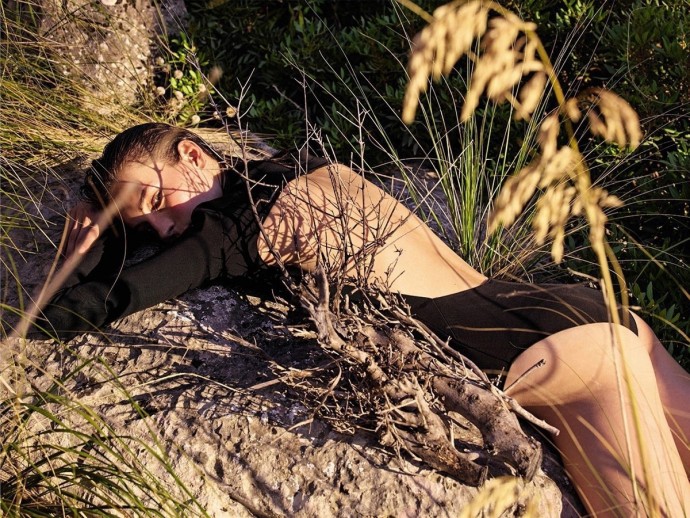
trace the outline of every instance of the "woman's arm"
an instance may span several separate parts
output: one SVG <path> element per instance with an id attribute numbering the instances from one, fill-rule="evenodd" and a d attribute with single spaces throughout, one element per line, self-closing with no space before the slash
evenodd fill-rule
<path id="1" fill-rule="evenodd" d="M 224 222 L 222 214 L 210 210 L 196 212 L 193 230 L 181 237 L 159 253 L 137 264 L 123 269 L 126 243 L 122 236 L 123 227 L 117 237 L 110 231 L 95 242 L 85 255 L 82 263 L 44 309 L 33 330 L 45 335 L 67 340 L 83 332 L 99 329 L 110 322 L 183 293 L 229 272 L 236 274 L 242 269 L 243 261 L 237 260 L 236 265 L 232 265 L 233 250 L 229 248 L 233 233 L 231 226 Z"/>

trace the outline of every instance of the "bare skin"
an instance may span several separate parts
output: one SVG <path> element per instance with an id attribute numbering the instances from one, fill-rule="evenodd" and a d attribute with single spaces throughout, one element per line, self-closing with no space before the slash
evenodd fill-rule
<path id="1" fill-rule="evenodd" d="M 543 357 L 547 365 L 534 371 L 509 394 L 525 407 L 562 431 L 553 441 L 563 457 L 566 468 L 588 509 L 597 516 L 634 516 L 651 514 L 655 504 L 646 503 L 643 509 L 634 505 L 634 491 L 630 475 L 632 470 L 642 494 L 652 494 L 657 500 L 658 510 L 665 516 L 686 516 L 690 509 L 690 487 L 687 476 L 689 471 L 687 434 L 690 429 L 687 407 L 687 396 L 690 392 L 690 377 L 676 363 L 656 340 L 647 340 L 648 326 L 639 320 L 640 337 L 623 327 L 618 329 L 621 347 L 615 347 L 611 324 L 590 324 L 561 331 L 533 345 L 516 359 L 508 373 L 507 384 Z M 632 376 L 631 396 L 638 408 L 641 449 L 627 391 L 623 388 L 625 403 L 621 408 L 619 384 L 616 368 L 623 363 L 622 354 Z M 632 464 L 629 459 L 624 420 L 627 421 L 632 452 Z M 642 450 L 646 461 L 642 469 Z"/>
<path id="2" fill-rule="evenodd" d="M 466 290 L 484 282 L 488 278 L 473 269 L 434 234 L 426 225 L 392 197 L 345 166 L 335 165 L 318 169 L 292 182 L 284 189 L 264 222 L 267 240 L 260 236 L 258 245 L 260 257 L 268 264 L 276 263 L 272 250 L 277 252 L 282 262 L 299 266 L 308 271 L 315 269 L 319 255 L 331 269 L 342 268 L 348 276 L 381 284 L 394 291 L 411 295 L 434 297 Z M 424 266 L 420 275 L 420 257 Z"/>
<path id="3" fill-rule="evenodd" d="M 690 447 L 690 413 L 687 397 L 690 392 L 690 377 L 668 354 L 646 324 L 637 317 L 638 336 L 623 327 L 616 331 L 621 348 L 615 347 L 612 324 L 588 324 L 561 331 L 531 346 L 516 359 L 508 373 L 506 386 L 544 357 L 548 365 L 531 373 L 510 393 L 523 406 L 563 431 L 555 440 L 571 477 L 588 509 L 598 516 L 630 516 L 658 511 L 665 516 L 684 516 L 690 513 Z M 260 256 L 268 265 L 280 261 L 312 272 L 319 259 L 332 271 L 339 270 L 353 278 L 386 285 L 389 289 L 410 295 L 436 297 L 469 289 L 483 283 L 487 278 L 469 266 L 402 205 L 346 167 L 335 165 L 319 169 L 287 184 L 267 217 L 258 244 Z M 142 164 L 128 164 L 120 178 L 123 183 L 136 182 L 138 195 L 120 205 L 121 216 L 128 226 L 149 225 L 163 238 L 171 238 L 187 227 L 192 209 L 201 202 L 221 195 L 218 184 L 219 165 L 190 141 L 182 141 L 181 157 L 191 163 L 161 164 L 152 160 Z M 638 406 L 640 438 L 646 461 L 643 468 L 627 394 L 621 408 L 615 365 L 621 364 L 621 349 L 633 377 L 632 397 Z M 75 211 L 69 251 L 83 253 L 98 236 L 99 229 L 93 227 L 93 213 Z M 636 508 L 632 478 L 656 500 Z M 625 421 L 632 446 L 632 463 L 628 456 Z"/>
<path id="4" fill-rule="evenodd" d="M 555 334 L 535 344 L 517 358 L 507 376 L 506 387 L 543 357 L 548 363 L 524 379 L 510 395 L 536 415 L 563 430 L 554 440 L 562 454 L 568 471 L 588 509 L 597 516 L 629 516 L 650 514 L 656 510 L 665 516 L 685 516 L 690 510 L 690 451 L 689 447 L 690 415 L 686 399 L 690 391 L 690 377 L 668 354 L 645 322 L 635 315 L 639 336 L 622 326 L 618 331 L 628 367 L 633 374 L 632 395 L 639 409 L 640 437 L 646 460 L 643 472 L 640 450 L 628 399 L 621 410 L 616 365 L 621 365 L 620 349 L 614 346 L 612 325 L 604 323 L 579 326 Z M 411 295 L 437 297 L 471 288 L 487 280 L 453 252 L 418 219 L 391 197 L 344 166 L 332 166 L 317 170 L 291 183 L 282 193 L 264 223 L 267 239 L 259 239 L 260 254 L 267 263 L 275 262 L 270 249 L 276 250 L 284 263 L 297 264 L 305 270 L 313 270 L 320 254 L 332 268 L 341 267 L 347 275 L 386 284 L 391 290 Z M 638 493 L 653 495 L 657 501 L 636 508 L 631 472 L 640 486 Z M 357 258 L 361 251 L 375 256 L 363 268 Z M 627 425 L 632 445 L 633 463 L 629 462 L 625 431 Z M 366 243 L 375 243 L 372 250 Z"/>

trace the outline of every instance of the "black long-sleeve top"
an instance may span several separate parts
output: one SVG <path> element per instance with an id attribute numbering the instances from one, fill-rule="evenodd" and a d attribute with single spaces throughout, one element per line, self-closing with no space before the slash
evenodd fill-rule
<path id="1" fill-rule="evenodd" d="M 193 212 L 190 228 L 181 236 L 154 255 L 136 264 L 125 266 L 129 251 L 142 239 L 118 221 L 93 244 L 78 267 L 44 309 L 33 330 L 65 340 L 88 330 L 99 329 L 113 321 L 176 296 L 211 281 L 256 275 L 263 267 L 257 252 L 259 225 L 257 219 L 265 216 L 285 183 L 301 172 L 307 172 L 327 164 L 327 160 L 302 154 L 284 153 L 269 160 L 249 162 L 246 172 L 243 161 L 227 168 L 223 175 L 223 197 L 200 204 Z"/>

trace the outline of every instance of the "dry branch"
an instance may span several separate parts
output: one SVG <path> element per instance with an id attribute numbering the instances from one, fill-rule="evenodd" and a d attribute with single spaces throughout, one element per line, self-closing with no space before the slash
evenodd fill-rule
<path id="1" fill-rule="evenodd" d="M 387 321 L 370 308 L 364 307 L 362 315 L 344 314 L 336 321 L 330 306 L 329 287 L 324 269 L 318 267 L 315 276 L 315 293 L 305 289 L 300 295 L 300 300 L 316 325 L 320 344 L 358 366 L 363 370 L 379 405 L 375 410 L 376 428 L 382 444 L 422 459 L 427 465 L 451 475 L 466 484 L 479 485 L 485 480 L 490 468 L 505 469 L 528 479 L 532 478 L 540 466 L 541 450 L 538 443 L 524 434 L 515 415 L 511 411 L 511 400 L 453 358 L 446 355 L 434 344 L 430 347 L 423 338 L 414 339 L 410 333 L 391 327 L 391 320 L 406 321 L 407 329 L 414 331 L 411 319 L 394 306 L 389 307 L 392 319 Z M 461 414 L 477 427 L 482 435 L 484 444 L 468 451 L 458 451 L 451 437 L 448 415 L 452 411 Z"/>

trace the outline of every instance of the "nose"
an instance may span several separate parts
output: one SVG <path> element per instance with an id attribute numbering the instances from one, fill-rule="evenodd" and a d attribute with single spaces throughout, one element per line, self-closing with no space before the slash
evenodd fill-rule
<path id="1" fill-rule="evenodd" d="M 162 240 L 173 238 L 176 234 L 174 221 L 170 218 L 158 212 L 149 214 L 146 221 Z"/>

